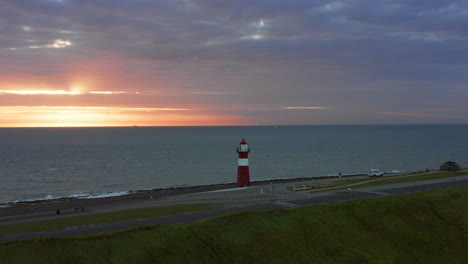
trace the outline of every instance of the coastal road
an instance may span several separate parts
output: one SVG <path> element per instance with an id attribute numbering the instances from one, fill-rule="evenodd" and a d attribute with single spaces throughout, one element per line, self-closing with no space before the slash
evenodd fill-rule
<path id="1" fill-rule="evenodd" d="M 208 211 L 188 212 L 180 214 L 163 216 L 144 219 L 139 219 L 113 223 L 79 226 L 69 227 L 59 230 L 1 236 L 0 243 L 25 239 L 47 237 L 66 237 L 79 236 L 103 232 L 118 231 L 145 225 L 162 224 L 177 224 L 190 223 L 209 218 L 231 213 L 246 211 L 277 209 L 283 209 L 315 204 L 331 203 L 354 199 L 369 198 L 387 195 L 394 195 L 442 189 L 468 185 L 468 176 L 458 176 L 446 178 L 385 185 L 361 188 L 357 187 L 353 188 L 349 191 L 337 190 L 317 193 L 278 191 L 275 193 L 267 193 L 269 187 L 273 190 L 279 186 L 258 186 L 238 191 L 251 193 L 261 190 L 263 199 L 257 199 L 253 198 L 242 203 L 225 208 Z M 192 195 L 191 198 L 198 197 L 203 199 L 206 196 L 213 195 L 214 192 L 207 192 Z M 174 203 L 177 204 L 177 199 L 174 199 Z"/>

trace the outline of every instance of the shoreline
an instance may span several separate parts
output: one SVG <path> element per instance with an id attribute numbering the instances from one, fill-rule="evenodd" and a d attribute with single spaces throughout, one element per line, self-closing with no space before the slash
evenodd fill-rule
<path id="1" fill-rule="evenodd" d="M 227 183 L 187 186 L 179 186 L 159 188 L 148 190 L 136 190 L 108 192 L 100 194 L 74 194 L 63 197 L 55 197 L 48 199 L 22 200 L 11 202 L 0 202 L 0 210 L 5 208 L 28 207 L 36 205 L 53 204 L 64 202 L 76 201 L 80 201 L 84 202 L 88 201 L 92 201 L 115 200 L 120 198 L 137 199 L 148 196 L 155 199 L 162 198 L 169 196 L 185 194 L 219 190 L 233 188 L 237 187 L 235 182 Z M 254 186 L 270 184 L 306 181 L 323 179 L 338 178 L 345 178 L 361 176 L 365 176 L 366 174 L 359 173 L 361 174 L 344 174 L 340 176 L 338 175 L 316 176 L 308 177 L 292 178 L 274 179 L 254 181 L 251 182 L 250 186 Z"/>
<path id="2" fill-rule="evenodd" d="M 246 203 L 271 201 L 285 195 L 288 196 L 291 190 L 287 190 L 287 186 L 293 184 L 301 184 L 314 179 L 322 179 L 327 181 L 344 180 L 350 179 L 356 177 L 363 178 L 367 178 L 365 174 L 357 174 L 353 175 L 332 175 L 324 177 L 312 177 L 264 180 L 251 182 L 250 187 L 244 188 L 236 188 L 236 183 L 216 184 L 198 186 L 165 188 L 149 190 L 136 191 L 124 195 L 107 197 L 100 197 L 88 199 L 74 198 L 64 198 L 49 200 L 42 200 L 31 202 L 20 202 L 0 207 L 0 225 L 7 225 L 13 223 L 19 223 L 68 217 L 73 216 L 86 215 L 153 207 L 173 205 L 190 204 L 196 203 L 201 204 L 222 204 L 231 206 L 235 205 L 238 206 Z M 416 171 L 398 174 L 394 174 L 391 176 L 409 176 L 413 174 L 426 173 L 425 169 L 424 171 Z M 435 172 L 439 170 L 432 170 L 429 173 Z M 227 193 L 223 190 L 230 191 Z M 271 186 L 271 194 L 269 191 Z M 266 189 L 266 193 L 262 192 Z M 273 188 L 275 189 L 274 195 Z"/>
<path id="3" fill-rule="evenodd" d="M 69 203 L 75 204 L 95 204 L 103 202 L 110 202 L 126 200 L 157 199 L 162 199 L 169 196 L 205 192 L 233 188 L 237 187 L 235 182 L 229 183 L 210 184 L 190 186 L 180 186 L 166 187 L 144 190 L 113 191 L 94 194 L 92 193 L 88 194 L 84 193 L 78 194 L 72 194 L 68 196 L 60 197 L 54 197 L 47 199 L 22 200 L 9 202 L 0 202 L 0 217 L 3 211 L 10 208 L 32 208 L 41 207 L 47 205 L 53 205 Z M 318 176 L 287 178 L 251 181 L 250 186 L 255 186 L 273 184 L 295 182 L 306 182 L 312 180 L 348 178 L 364 176 L 368 173 L 356 173 L 354 174 L 342 174 L 341 176 L 337 174 Z M 395 175 L 424 173 L 430 171 L 439 171 L 436 169 L 423 169 L 425 170 L 406 171 L 401 171 L 398 173 L 386 172 L 385 174 Z"/>

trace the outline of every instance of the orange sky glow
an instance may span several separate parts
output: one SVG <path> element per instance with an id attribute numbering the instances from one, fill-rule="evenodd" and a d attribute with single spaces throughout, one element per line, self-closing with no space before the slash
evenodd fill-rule
<path id="1" fill-rule="evenodd" d="M 217 95 L 217 92 L 203 91 L 185 91 L 176 89 L 182 85 L 176 81 L 170 81 L 158 77 L 151 71 L 147 71 L 145 60 L 127 61 L 113 58 L 102 60 L 89 59 L 85 60 L 78 60 L 64 66 L 60 69 L 60 73 L 46 76 L 40 76 L 19 71 L 8 75 L 0 81 L 0 127 L 68 127 L 123 126 L 204 126 L 227 125 L 248 125 L 252 124 L 248 117 L 237 115 L 219 113 L 216 105 L 193 102 L 193 98 Z M 130 62 L 143 75 L 137 78 L 124 69 Z"/>
<path id="2" fill-rule="evenodd" d="M 217 115 L 190 109 L 166 108 L 99 107 L 73 107 L 25 106 L 13 106 L 9 107 L 0 107 L 0 127 L 77 127 L 110 126 L 187 126 L 191 125 L 196 126 L 227 125 L 245 125 L 237 116 L 231 115 Z"/>

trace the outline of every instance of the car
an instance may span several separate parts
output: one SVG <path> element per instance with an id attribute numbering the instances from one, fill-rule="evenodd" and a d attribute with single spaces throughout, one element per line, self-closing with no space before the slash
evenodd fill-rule
<path id="1" fill-rule="evenodd" d="M 369 177 L 377 177 L 385 175 L 383 174 L 385 173 L 381 172 L 377 169 L 371 169 L 369 173 L 368 174 Z"/>

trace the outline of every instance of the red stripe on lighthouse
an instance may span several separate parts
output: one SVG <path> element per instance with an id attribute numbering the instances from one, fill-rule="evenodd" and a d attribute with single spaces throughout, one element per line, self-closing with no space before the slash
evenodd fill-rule
<path id="1" fill-rule="evenodd" d="M 246 141 L 245 142 L 244 138 L 240 144 L 239 148 L 237 148 L 237 152 L 239 153 L 238 170 L 237 185 L 237 187 L 242 187 L 249 186 L 250 184 L 250 179 L 248 161 L 248 153 L 250 152 L 250 148 Z"/>
<path id="2" fill-rule="evenodd" d="M 248 159 L 248 153 L 246 152 L 239 152 L 239 159 Z"/>

